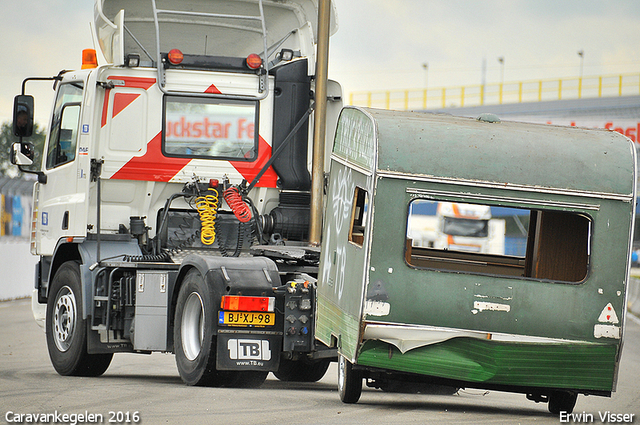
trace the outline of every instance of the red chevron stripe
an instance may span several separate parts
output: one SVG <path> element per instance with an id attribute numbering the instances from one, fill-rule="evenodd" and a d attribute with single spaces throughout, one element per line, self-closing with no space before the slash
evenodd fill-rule
<path id="1" fill-rule="evenodd" d="M 211 84 L 211 86 L 205 90 L 205 93 L 221 94 L 221 92 L 215 85 Z"/>
<path id="2" fill-rule="evenodd" d="M 107 80 L 116 80 L 124 82 L 124 87 L 139 88 L 147 90 L 155 84 L 156 80 L 155 78 L 136 77 L 124 76 L 108 76 Z M 126 93 L 116 93 L 114 96 L 114 105 L 112 115 L 113 118 L 135 100 L 140 94 Z M 107 121 L 110 89 L 106 89 L 105 92 L 105 96 L 103 104 L 101 123 L 101 127 L 105 126 Z"/>
<path id="3" fill-rule="evenodd" d="M 253 180 L 271 157 L 272 149 L 270 145 L 260 136 L 259 138 L 258 157 L 255 161 L 251 162 L 237 161 L 230 161 L 231 165 L 249 182 Z M 272 167 L 270 166 L 260 179 L 256 187 L 276 187 L 278 177 Z"/>
<path id="4" fill-rule="evenodd" d="M 118 114 L 141 95 L 138 93 L 115 93 L 113 102 L 113 106 L 112 117 L 114 117 Z"/>
<path id="5" fill-rule="evenodd" d="M 170 158 L 163 155 L 161 149 L 162 135 L 160 131 L 147 145 L 147 152 L 142 156 L 133 158 L 129 161 L 110 178 L 114 179 L 135 180 L 167 182 L 172 178 L 186 165 L 190 162 L 191 158 Z"/>

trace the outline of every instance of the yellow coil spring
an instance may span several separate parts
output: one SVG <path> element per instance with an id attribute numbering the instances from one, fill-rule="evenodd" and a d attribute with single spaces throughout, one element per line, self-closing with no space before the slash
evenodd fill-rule
<path id="1" fill-rule="evenodd" d="M 218 202 L 218 191 L 213 188 L 209 188 L 206 195 L 197 197 L 195 202 L 197 210 L 199 214 L 201 223 L 201 236 L 200 234 L 201 242 L 205 245 L 211 245 L 214 243 L 216 234 L 215 231 L 215 221 L 217 216 Z"/>

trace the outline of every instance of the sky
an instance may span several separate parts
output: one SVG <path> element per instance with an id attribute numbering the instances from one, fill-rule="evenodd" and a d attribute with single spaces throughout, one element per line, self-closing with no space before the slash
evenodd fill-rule
<path id="1" fill-rule="evenodd" d="M 501 82 L 501 67 L 498 57 L 504 58 L 504 82 L 572 77 L 579 76 L 581 60 L 577 51 L 583 51 L 583 76 L 592 76 L 640 72 L 640 0 L 334 0 L 338 15 L 339 30 L 330 40 L 329 77 L 342 85 L 345 99 L 352 91 L 422 89 L 427 79 L 430 88 L 481 84 L 483 75 L 487 84 Z M 20 92 L 22 79 L 28 76 L 53 76 L 63 69 L 76 69 L 80 67 L 82 49 L 93 47 L 90 23 L 93 19 L 93 0 L 24 0 L 20 2 L 0 0 L 0 79 L 0 123 L 11 120 L 13 97 Z M 36 97 L 36 121 L 45 126 L 53 92 L 49 83 L 39 83 L 32 92 Z"/>

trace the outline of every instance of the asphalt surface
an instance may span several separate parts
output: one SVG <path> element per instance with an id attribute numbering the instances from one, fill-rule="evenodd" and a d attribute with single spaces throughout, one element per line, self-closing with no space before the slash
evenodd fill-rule
<path id="1" fill-rule="evenodd" d="M 364 387 L 360 401 L 354 405 L 341 404 L 337 392 L 337 371 L 334 363 L 320 383 L 306 384 L 281 382 L 271 375 L 260 389 L 235 389 L 188 387 L 182 383 L 177 371 L 173 355 L 161 354 L 144 355 L 130 354 L 117 354 L 106 374 L 98 378 L 63 377 L 56 374 L 49 361 L 44 333 L 33 321 L 28 300 L 0 302 L 0 423 L 16 423 L 16 415 L 49 414 L 48 423 L 74 423 L 74 415 L 87 415 L 84 421 L 75 416 L 76 423 L 201 424 L 205 423 L 236 424 L 403 424 L 408 423 L 431 424 L 562 424 L 559 418 L 548 413 L 546 405 L 528 401 L 523 395 L 477 390 L 462 390 L 454 395 L 433 395 L 388 393 Z M 592 414 L 594 423 L 602 423 L 599 414 L 634 415 L 633 424 L 640 422 L 640 319 L 628 320 L 617 391 L 612 398 L 579 396 L 574 413 Z M 28 416 L 21 416 L 25 423 Z"/>

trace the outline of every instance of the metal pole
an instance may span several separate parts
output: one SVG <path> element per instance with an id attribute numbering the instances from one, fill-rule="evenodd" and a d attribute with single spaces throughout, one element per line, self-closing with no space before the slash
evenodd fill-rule
<path id="1" fill-rule="evenodd" d="M 578 98 L 581 98 L 582 92 L 583 69 L 584 57 L 584 51 L 580 49 L 577 53 L 580 58 L 580 68 L 578 84 Z"/>
<path id="2" fill-rule="evenodd" d="M 317 59 L 316 65 L 315 100 L 316 104 L 314 122 L 313 160 L 312 165 L 312 186 L 310 212 L 309 244 L 313 246 L 320 246 L 322 230 L 324 175 L 324 159 L 326 124 L 327 87 L 328 69 L 328 53 L 330 30 L 330 20 L 331 0 L 320 0 L 318 12 Z"/>
<path id="3" fill-rule="evenodd" d="M 501 71 L 501 80 L 499 88 L 499 104 L 503 104 L 503 98 L 504 78 L 504 57 L 498 57 L 498 62 L 500 63 Z"/>
<path id="4" fill-rule="evenodd" d="M 425 81 L 424 92 L 423 105 L 423 109 L 426 109 L 427 107 L 428 84 L 428 63 L 426 62 L 422 64 L 422 66 L 425 71 Z"/>
<path id="5" fill-rule="evenodd" d="M 481 105 L 484 105 L 485 98 L 486 78 L 486 69 L 487 65 L 486 62 L 486 58 L 483 58 L 482 62 L 481 81 Z"/>

